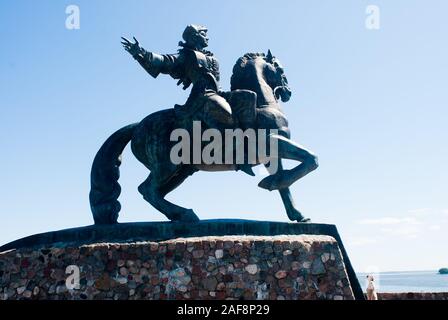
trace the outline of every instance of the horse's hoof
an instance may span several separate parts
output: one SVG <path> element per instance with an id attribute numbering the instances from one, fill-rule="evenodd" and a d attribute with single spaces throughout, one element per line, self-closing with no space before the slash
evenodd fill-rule
<path id="1" fill-rule="evenodd" d="M 198 216 L 196 215 L 192 209 L 187 209 L 182 215 L 179 221 L 189 223 L 199 222 L 200 220 Z"/>
<path id="2" fill-rule="evenodd" d="M 295 210 L 292 214 L 288 214 L 288 218 L 292 221 L 295 221 L 301 223 L 307 223 L 311 222 L 311 220 L 310 218 L 306 218 L 297 210 Z"/>
<path id="3" fill-rule="evenodd" d="M 265 189 L 269 191 L 271 191 L 277 189 L 279 189 L 275 187 L 275 179 L 272 177 L 274 176 L 269 176 L 263 179 L 259 182 L 258 187 Z"/>
<path id="4" fill-rule="evenodd" d="M 269 190 L 269 191 L 283 189 L 287 188 L 291 185 L 291 181 L 289 181 L 288 176 L 288 172 L 289 171 L 285 170 L 272 175 L 266 177 L 259 182 L 258 186 L 261 188 Z"/>

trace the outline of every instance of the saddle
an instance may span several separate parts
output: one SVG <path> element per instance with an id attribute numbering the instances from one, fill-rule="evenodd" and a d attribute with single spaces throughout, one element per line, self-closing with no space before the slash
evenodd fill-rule
<path id="1" fill-rule="evenodd" d="M 245 103 L 244 98 L 244 93 L 238 90 L 227 92 L 217 92 L 213 90 L 206 90 L 205 94 L 195 99 L 188 99 L 185 105 L 176 104 L 174 108 L 176 120 L 182 123 L 195 121 L 203 121 L 208 128 L 225 129 L 235 129 L 239 128 L 243 130 L 254 127 L 256 120 L 256 105 L 249 103 Z M 231 107 L 226 109 L 226 105 Z"/>

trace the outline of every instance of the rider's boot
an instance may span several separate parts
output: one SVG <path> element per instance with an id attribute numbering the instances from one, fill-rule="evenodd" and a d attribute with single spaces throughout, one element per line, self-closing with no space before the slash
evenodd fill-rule
<path id="1" fill-rule="evenodd" d="M 245 173 L 251 176 L 255 176 L 255 174 L 252 169 L 252 165 L 250 164 L 249 163 L 248 156 L 247 152 L 244 152 L 244 160 L 243 164 L 237 164 L 236 167 L 236 171 L 240 170 Z M 251 127 L 252 123 L 247 122 L 240 118 L 238 121 L 239 125 L 237 126 L 244 131 Z"/>
<path id="2" fill-rule="evenodd" d="M 251 176 L 255 176 L 255 174 L 252 169 L 252 166 L 249 164 L 243 163 L 245 164 L 237 164 L 236 167 L 236 171 L 238 171 L 240 170 L 247 174 Z"/>

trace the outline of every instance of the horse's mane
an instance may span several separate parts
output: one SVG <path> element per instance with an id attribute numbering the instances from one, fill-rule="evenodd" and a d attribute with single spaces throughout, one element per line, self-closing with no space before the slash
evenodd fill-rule
<path id="1" fill-rule="evenodd" d="M 245 72 L 245 68 L 246 68 L 248 62 L 256 59 L 261 57 L 261 58 L 265 59 L 265 54 L 263 53 L 246 53 L 241 57 L 237 60 L 233 68 L 233 72 L 231 78 L 231 90 L 240 89 L 244 83 L 246 79 L 245 80 L 245 75 L 247 78 L 247 72 Z"/>

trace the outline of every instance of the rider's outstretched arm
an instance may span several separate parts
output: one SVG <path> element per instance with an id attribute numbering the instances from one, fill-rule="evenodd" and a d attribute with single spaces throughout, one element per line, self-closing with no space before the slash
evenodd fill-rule
<path id="1" fill-rule="evenodd" d="M 177 56 L 175 55 L 162 55 L 150 52 L 142 48 L 141 54 L 137 55 L 135 58 L 139 63 L 152 77 L 156 78 L 160 73 L 172 75 L 174 77 Z"/>
<path id="2" fill-rule="evenodd" d="M 134 36 L 134 43 L 130 41 L 124 37 L 122 37 L 122 44 L 125 50 L 130 54 L 131 54 L 148 73 L 155 78 L 161 73 L 168 74 L 177 79 L 179 78 L 177 64 L 178 55 L 172 54 L 162 55 L 150 52 L 141 47 L 138 40 Z"/>

